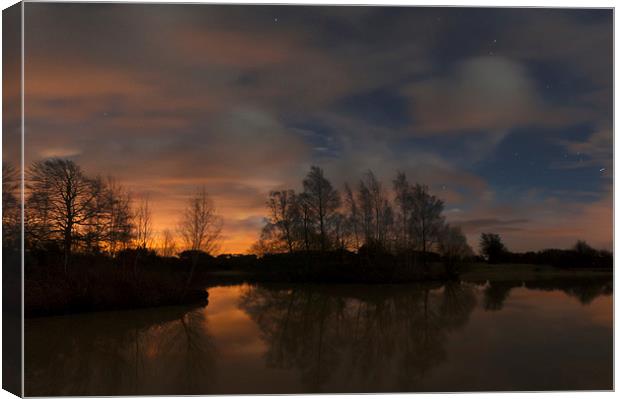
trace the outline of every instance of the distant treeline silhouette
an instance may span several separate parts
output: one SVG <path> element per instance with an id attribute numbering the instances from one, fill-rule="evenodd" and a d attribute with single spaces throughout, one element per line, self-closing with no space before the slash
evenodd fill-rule
<path id="1" fill-rule="evenodd" d="M 565 268 L 613 268 L 613 256 L 611 252 L 606 250 L 597 250 L 588 245 L 585 241 L 578 241 L 571 249 L 546 249 L 538 251 L 530 251 L 522 253 L 516 253 L 509 251 L 502 241 L 500 235 L 491 233 L 482 233 L 480 240 L 480 249 L 483 259 L 493 264 L 498 264 L 502 263 L 509 264 L 531 264 L 548 265 Z"/>
<path id="2" fill-rule="evenodd" d="M 472 262 L 545 264 L 562 267 L 610 268 L 614 260 L 610 252 L 596 250 L 581 241 L 571 250 L 552 249 L 518 254 L 508 251 L 497 234 L 485 233 L 481 236 L 480 255 L 475 255 L 459 227 L 448 224 L 443 214 L 444 204 L 423 185 L 409 182 L 405 174 L 399 172 L 389 186 L 381 183 L 370 170 L 354 185 L 345 184 L 341 193 L 335 188 L 319 167 L 313 165 L 302 183 L 303 191 L 286 190 L 272 191 L 267 200 L 268 213 L 258 241 L 252 246 L 250 255 L 216 255 L 221 235 L 222 220 L 205 189 L 198 187 L 179 214 L 177 229 L 154 233 L 148 196 L 136 197 L 111 177 L 88 176 L 74 160 L 49 159 L 35 162 L 25 172 L 25 298 L 28 314 L 172 304 L 204 299 L 204 286 L 213 271 L 242 271 L 249 279 L 266 281 L 283 280 L 293 281 L 378 283 L 455 278 L 462 266 Z M 19 264 L 21 234 L 19 176 L 14 167 L 3 162 L 3 243 L 5 264 Z M 6 275 L 19 283 L 18 268 Z"/>

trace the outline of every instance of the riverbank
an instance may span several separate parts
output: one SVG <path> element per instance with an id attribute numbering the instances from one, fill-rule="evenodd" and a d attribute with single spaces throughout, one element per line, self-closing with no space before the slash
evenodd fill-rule
<path id="1" fill-rule="evenodd" d="M 147 253 L 132 252 L 116 259 L 100 256 L 76 256 L 70 268 L 65 271 L 60 262 L 32 256 L 27 258 L 24 283 L 24 312 L 26 317 L 31 317 L 101 311 L 135 309 L 154 307 L 206 303 L 208 296 L 204 282 L 192 277 L 192 284 L 188 284 L 191 266 L 179 263 L 177 259 L 152 256 Z"/>
<path id="2" fill-rule="evenodd" d="M 440 282 L 448 280 L 455 280 L 478 284 L 483 284 L 489 281 L 498 282 L 508 282 L 559 279 L 613 279 L 613 271 L 608 269 L 567 269 L 544 265 L 514 264 L 498 264 L 492 265 L 484 263 L 473 263 L 462 266 L 462 271 L 455 277 L 450 279 L 441 278 L 442 273 L 438 270 L 432 278 L 425 279 L 421 277 L 416 279 L 385 282 L 377 282 L 364 283 L 367 285 L 404 284 L 431 282 Z M 204 279 L 208 286 L 224 286 L 242 284 L 280 282 L 288 281 L 275 274 L 252 271 L 230 270 L 228 271 L 214 271 L 205 273 Z M 430 269 L 441 270 L 441 265 L 432 265 Z M 351 280 L 348 284 L 365 284 L 362 282 Z"/>
<path id="3" fill-rule="evenodd" d="M 102 278 L 94 280 L 87 280 L 80 278 L 57 278 L 47 282 L 26 280 L 25 284 L 24 303 L 25 317 L 32 317 L 116 310 L 124 310 L 181 305 L 202 304 L 208 304 L 208 293 L 204 287 L 191 287 L 186 289 L 184 283 L 181 279 L 175 284 L 169 282 L 167 276 L 156 276 L 142 277 L 137 281 L 120 278 Z"/>
<path id="4" fill-rule="evenodd" d="M 73 267 L 65 272 L 58 263 L 48 263 L 46 258 L 35 259 L 41 263 L 27 262 L 24 299 L 26 317 L 192 304 L 205 303 L 208 299 L 207 287 L 240 284 L 277 283 L 330 285 L 345 284 L 352 285 L 356 284 L 382 286 L 393 284 L 443 283 L 449 281 L 462 281 L 480 284 L 506 282 L 513 285 L 524 281 L 560 279 L 585 280 L 613 279 L 611 269 L 565 269 L 543 265 L 464 263 L 447 269 L 443 262 L 430 262 L 426 264 L 400 265 L 395 262 L 363 262 L 360 257 L 344 254 L 326 256 L 318 254 L 305 258 L 275 257 L 266 260 L 246 257 L 234 257 L 221 259 L 218 263 L 211 262 L 199 263 L 193 267 L 190 259 L 160 257 L 152 254 L 133 251 L 113 259 L 107 257 L 85 256 L 75 257 Z"/>
<path id="5" fill-rule="evenodd" d="M 546 265 L 516 264 L 496 264 L 474 263 L 464 267 L 459 276 L 461 280 L 469 282 L 478 283 L 490 280 L 497 281 L 532 280 L 541 279 L 564 278 L 613 277 L 613 270 L 609 269 L 579 268 L 562 268 Z"/>

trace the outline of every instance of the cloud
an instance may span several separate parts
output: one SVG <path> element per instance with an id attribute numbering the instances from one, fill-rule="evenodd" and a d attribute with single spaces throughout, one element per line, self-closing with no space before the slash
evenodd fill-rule
<path id="1" fill-rule="evenodd" d="M 583 112 L 570 112 L 566 109 L 551 107 L 543 101 L 537 90 L 536 85 L 523 65 L 513 60 L 498 56 L 473 57 L 459 63 L 446 75 L 420 81 L 409 86 L 403 91 L 410 97 L 415 121 L 413 128 L 414 134 L 426 135 L 444 132 L 455 134 L 471 132 L 492 131 L 501 134 L 514 127 L 534 124 L 549 125 L 574 123 L 582 117 Z"/>
<path id="2" fill-rule="evenodd" d="M 607 209 L 601 191 L 588 196 L 590 209 L 581 204 L 513 198 L 509 207 L 500 202 L 501 193 L 477 174 L 480 162 L 494 155 L 498 143 L 516 127 L 535 125 L 561 127 L 585 121 L 601 128 L 585 140 L 565 139 L 558 144 L 584 155 L 584 162 L 611 170 L 609 146 L 611 118 L 609 22 L 583 22 L 567 13 L 533 10 L 508 11 L 357 7 L 273 7 L 173 5 L 73 5 L 34 3 L 27 6 L 26 125 L 27 162 L 51 156 L 71 156 L 91 174 L 114 175 L 137 194 L 150 193 L 153 203 L 154 219 L 160 227 L 173 227 L 187 197 L 196 186 L 205 184 L 225 216 L 226 247 L 238 250 L 253 239 L 255 223 L 264 213 L 264 200 L 269 190 L 287 187 L 299 189 L 310 164 L 320 164 L 337 187 L 356 181 L 370 168 L 389 186 L 397 170 L 406 171 L 410 180 L 425 183 L 453 209 L 449 219 L 496 228 L 528 228 L 528 237 L 507 236 L 513 246 L 556 241 L 563 245 L 571 238 L 559 231 L 590 234 L 588 217 L 602 219 Z M 491 57 L 479 33 L 465 31 L 482 19 L 490 21 L 499 42 Z M 568 82 L 555 97 L 546 90 L 544 67 Z M 400 123 L 367 117 L 372 113 L 394 120 L 393 106 L 403 109 Z M 579 214 L 590 215 L 576 220 L 574 226 L 561 225 L 555 218 L 569 218 Z M 362 99 L 364 105 L 345 112 L 338 105 Z M 459 147 L 447 154 L 445 146 Z M 456 41 L 454 32 L 465 32 Z M 377 92 L 389 101 L 378 101 Z"/>
<path id="3" fill-rule="evenodd" d="M 520 226 L 530 221 L 527 219 L 509 219 L 505 220 L 494 218 L 486 218 L 482 219 L 476 219 L 466 220 L 455 223 L 457 225 L 470 232 L 476 232 L 491 231 L 495 232 L 516 231 L 524 230 Z"/>
<path id="4" fill-rule="evenodd" d="M 590 199 L 586 202 L 573 202 L 564 200 L 564 196 L 539 198 L 528 193 L 512 196 L 510 203 L 501 205 L 494 201 L 469 204 L 468 210 L 461 212 L 451 212 L 447 214 L 448 222 L 462 226 L 469 243 L 475 247 L 482 232 L 500 233 L 509 250 L 516 251 L 538 250 L 548 248 L 568 248 L 579 240 L 585 240 L 596 248 L 612 249 L 613 211 L 611 184 L 605 190 L 603 194 Z"/>
<path id="5" fill-rule="evenodd" d="M 566 150 L 577 156 L 577 160 L 557 162 L 552 166 L 559 169 L 575 169 L 587 167 L 600 167 L 601 172 L 606 176 L 611 177 L 613 172 L 613 134 L 611 129 L 598 129 L 588 136 L 586 140 L 573 140 L 559 139 L 558 143 L 567 149 Z"/>

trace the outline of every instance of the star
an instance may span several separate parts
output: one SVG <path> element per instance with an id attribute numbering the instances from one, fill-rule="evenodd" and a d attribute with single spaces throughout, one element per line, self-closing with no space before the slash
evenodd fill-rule
<path id="1" fill-rule="evenodd" d="M 276 22 L 278 22 L 278 18 L 276 18 L 278 17 L 274 18 L 274 22 L 278 23 Z"/>

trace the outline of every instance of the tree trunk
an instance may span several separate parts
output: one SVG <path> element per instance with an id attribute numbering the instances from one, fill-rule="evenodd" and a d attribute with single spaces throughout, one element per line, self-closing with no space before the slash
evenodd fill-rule
<path id="1" fill-rule="evenodd" d="M 325 251 L 326 247 L 325 237 L 324 224 L 324 218 L 322 214 L 320 217 L 320 225 L 321 243 L 321 250 L 324 251 Z"/>
<path id="2" fill-rule="evenodd" d="M 72 230 L 71 226 L 69 224 L 69 226 L 65 228 L 64 235 L 64 270 L 65 274 L 68 274 L 68 272 L 70 261 L 71 254 L 72 238 L 71 230 Z"/>

